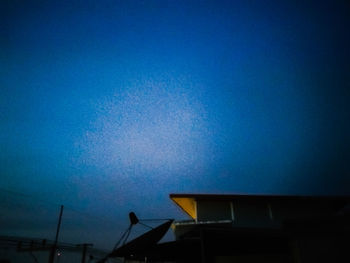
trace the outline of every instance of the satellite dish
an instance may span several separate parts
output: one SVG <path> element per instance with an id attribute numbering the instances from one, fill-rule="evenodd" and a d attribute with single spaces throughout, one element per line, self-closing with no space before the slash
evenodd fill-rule
<path id="1" fill-rule="evenodd" d="M 151 230 L 131 241 L 127 243 L 122 246 L 115 249 L 109 254 L 109 257 L 122 257 L 129 256 L 133 254 L 144 253 L 150 248 L 156 245 L 166 233 L 170 227 L 173 221 L 174 220 L 168 220 L 168 221 Z"/>
<path id="2" fill-rule="evenodd" d="M 129 215 L 130 224 L 126 231 L 123 234 L 119 240 L 116 244 L 112 252 L 107 255 L 103 258 L 98 261 L 98 263 L 104 263 L 110 257 L 130 256 L 131 254 L 136 253 L 136 254 L 141 253 L 157 244 L 166 233 L 170 227 L 174 219 L 157 219 L 160 220 L 167 220 L 166 222 L 154 228 L 151 227 L 141 222 L 139 220 L 134 212 L 130 212 Z M 126 242 L 130 234 L 132 227 L 138 223 L 151 229 L 151 230 L 142 235 L 127 243 Z M 142 219 L 141 221 L 153 221 L 155 220 L 150 220 Z M 120 246 L 118 245 L 123 244 Z"/>

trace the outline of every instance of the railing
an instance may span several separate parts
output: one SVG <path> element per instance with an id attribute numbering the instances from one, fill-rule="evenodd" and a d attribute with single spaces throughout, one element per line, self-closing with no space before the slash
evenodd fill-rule
<path id="1" fill-rule="evenodd" d="M 176 221 L 172 224 L 175 226 L 188 225 L 192 225 L 209 224 L 226 224 L 233 223 L 233 220 L 201 220 L 197 221 L 193 220 L 183 220 L 181 221 Z"/>

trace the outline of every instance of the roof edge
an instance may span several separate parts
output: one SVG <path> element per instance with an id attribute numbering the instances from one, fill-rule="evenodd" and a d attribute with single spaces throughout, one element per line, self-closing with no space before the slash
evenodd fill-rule
<path id="1" fill-rule="evenodd" d="M 225 200 L 234 198 L 237 199 L 266 199 L 287 200 L 346 200 L 350 201 L 350 195 L 288 195 L 266 194 L 214 194 L 194 193 L 188 194 L 190 193 L 173 193 L 169 194 L 169 199 L 178 198 L 187 198 L 204 199 L 208 199 Z"/>

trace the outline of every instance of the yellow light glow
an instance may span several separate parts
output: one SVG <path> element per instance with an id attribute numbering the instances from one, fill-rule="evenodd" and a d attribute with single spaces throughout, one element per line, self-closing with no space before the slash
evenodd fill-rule
<path id="1" fill-rule="evenodd" d="M 196 203 L 194 198 L 182 197 L 172 197 L 171 199 L 184 211 L 190 216 L 194 219 L 196 219 Z"/>

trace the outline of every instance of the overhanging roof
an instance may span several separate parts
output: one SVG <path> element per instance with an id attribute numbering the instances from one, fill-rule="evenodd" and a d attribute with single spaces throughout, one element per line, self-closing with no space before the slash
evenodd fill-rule
<path id="1" fill-rule="evenodd" d="M 170 198 L 186 213 L 191 217 L 191 218 L 196 219 L 196 207 L 195 198 L 184 196 L 174 196 L 171 194 L 170 193 Z"/>
<path id="2" fill-rule="evenodd" d="M 337 196 L 331 195 L 333 196 L 325 195 L 320 196 L 310 195 L 279 195 L 257 194 L 197 194 L 181 193 L 177 194 L 173 193 L 168 196 L 173 200 L 175 198 L 192 198 L 198 200 L 225 200 L 240 199 L 259 200 L 263 199 L 276 200 L 328 200 L 332 201 L 341 200 L 345 200 L 350 201 L 350 195 Z"/>
<path id="3" fill-rule="evenodd" d="M 287 202 L 324 202 L 328 203 L 329 202 L 337 204 L 341 206 L 349 202 L 350 202 L 350 196 L 321 196 L 283 195 L 275 195 L 253 194 L 189 194 L 183 193 L 177 194 L 173 193 L 169 195 L 170 199 L 176 203 L 182 210 L 188 214 L 191 218 L 196 219 L 196 201 L 199 200 L 222 201 L 243 200 L 248 201 L 269 201 L 280 202 L 278 201 Z"/>

